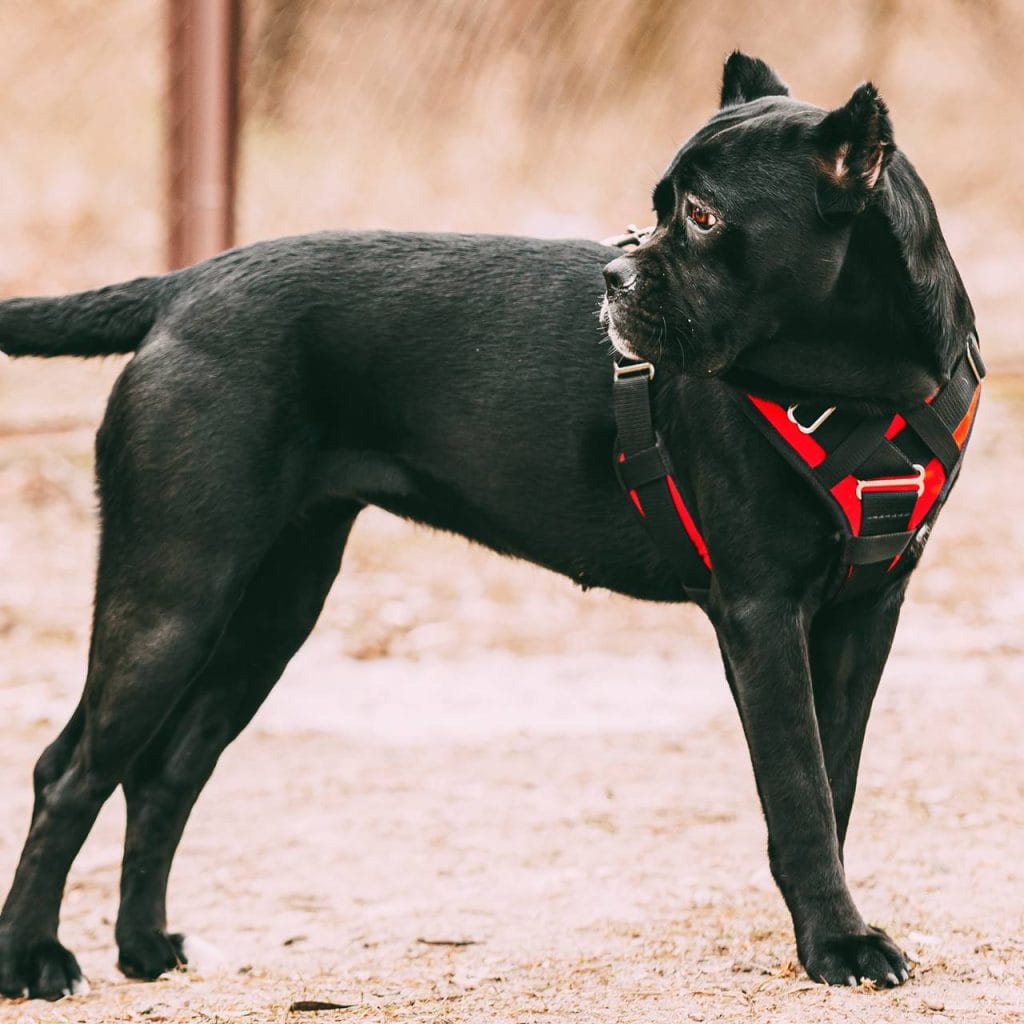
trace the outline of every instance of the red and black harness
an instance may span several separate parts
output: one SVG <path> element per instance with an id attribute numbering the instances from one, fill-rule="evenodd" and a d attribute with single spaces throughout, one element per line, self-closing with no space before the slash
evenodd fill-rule
<path id="1" fill-rule="evenodd" d="M 834 599 L 847 600 L 883 583 L 915 536 L 928 528 L 930 514 L 941 506 L 958 473 L 979 400 L 985 370 L 975 336 L 971 335 L 948 383 L 922 405 L 897 415 L 869 417 L 822 402 L 781 403 L 734 387 L 735 398 L 756 427 L 824 500 L 841 529 L 840 582 Z M 615 365 L 613 395 L 618 432 L 614 457 L 618 476 L 659 550 L 674 568 L 690 598 L 699 602 L 707 597 L 713 567 L 687 485 L 675 474 L 669 454 L 653 424 L 649 388 L 655 372 L 650 363 Z"/>

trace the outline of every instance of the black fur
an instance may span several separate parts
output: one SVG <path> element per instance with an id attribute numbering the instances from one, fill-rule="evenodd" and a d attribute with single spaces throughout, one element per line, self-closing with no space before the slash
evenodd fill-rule
<path id="1" fill-rule="evenodd" d="M 820 153 L 817 198 L 819 214 L 828 222 L 841 223 L 842 216 L 861 213 L 869 202 L 891 155 L 893 143 L 893 134 L 887 107 L 871 83 L 865 83 L 856 90 L 846 105 L 831 112 L 820 124 L 815 132 Z"/>
<path id="2" fill-rule="evenodd" d="M 840 984 L 863 976 L 882 986 L 906 979 L 906 961 L 891 939 L 864 923 L 845 884 L 842 853 L 866 722 L 919 546 L 910 550 L 883 590 L 839 606 L 827 604 L 838 568 L 838 540 L 829 513 L 740 412 L 730 390 L 744 381 L 890 411 L 920 400 L 943 383 L 973 318 L 926 192 L 893 141 L 878 94 L 859 91 L 840 117 L 792 99 L 767 66 L 735 54 L 726 67 L 722 110 L 682 148 L 654 192 L 659 223 L 653 237 L 628 257 L 594 243 L 495 237 L 332 233 L 269 242 L 233 251 L 177 273 L 71 297 L 0 302 L 0 347 L 23 356 L 137 351 L 115 386 L 96 444 L 102 530 L 93 637 L 83 701 L 36 767 L 36 804 L 24 854 L 0 920 L 0 992 L 56 997 L 79 977 L 77 964 L 55 939 L 65 876 L 101 805 L 118 784 L 125 788 L 128 822 L 117 939 L 125 973 L 152 978 L 185 959 L 181 936 L 166 932 L 167 874 L 190 809 L 223 749 L 246 724 L 315 623 L 357 512 L 370 503 L 548 567 L 578 582 L 655 600 L 684 601 L 681 585 L 650 543 L 612 470 L 611 352 L 596 319 L 605 264 L 610 283 L 604 317 L 619 345 L 657 362 L 656 419 L 678 471 L 691 485 L 715 569 L 708 605 L 747 738 L 768 827 L 771 867 L 793 916 L 800 958 L 813 978 Z M 816 196 L 842 145 L 864 201 L 833 223 L 821 219 Z M 687 202 L 703 204 L 719 218 L 707 233 L 698 230 Z"/>

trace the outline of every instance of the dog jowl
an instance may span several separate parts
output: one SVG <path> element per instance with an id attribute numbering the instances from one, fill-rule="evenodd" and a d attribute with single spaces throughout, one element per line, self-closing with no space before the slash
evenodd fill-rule
<path id="1" fill-rule="evenodd" d="M 921 492 L 945 468 L 949 490 L 969 428 L 941 423 L 943 396 L 958 382 L 974 317 L 925 188 L 896 144 L 887 108 L 870 85 L 833 112 L 797 101 L 767 65 L 736 53 L 726 64 L 721 109 L 682 147 L 653 191 L 658 226 L 639 248 L 626 254 L 596 243 L 487 236 L 327 232 L 243 247 L 182 271 L 54 299 L 13 299 L 0 303 L 0 348 L 15 356 L 134 354 L 112 392 L 95 450 L 101 533 L 93 633 L 82 700 L 35 768 L 35 800 L 24 851 L 0 918 L 0 993 L 56 998 L 82 985 L 78 961 L 57 939 L 66 875 L 103 802 L 121 785 L 128 809 L 116 942 L 122 971 L 146 980 L 188 962 L 188 942 L 166 922 L 166 880 L 191 809 L 225 747 L 245 727 L 313 627 L 359 511 L 371 504 L 555 570 L 579 583 L 658 601 L 692 598 L 649 535 L 615 475 L 610 346 L 657 364 L 651 387 L 654 426 L 699 520 L 712 570 L 710 588 L 698 601 L 714 627 L 743 724 L 767 825 L 770 865 L 793 919 L 800 961 L 816 981 L 898 985 L 909 967 L 896 942 L 863 920 L 845 881 L 843 851 L 867 718 L 893 636 L 906 585 L 942 501 L 930 492 L 927 516 L 871 586 L 837 601 L 853 549 L 821 498 L 765 438 L 736 398 L 751 390 L 795 404 L 813 400 L 838 408 L 827 429 L 849 416 L 914 421 L 941 451 L 921 472 Z M 862 496 L 889 485 L 847 479 L 849 514 L 868 515 Z"/>

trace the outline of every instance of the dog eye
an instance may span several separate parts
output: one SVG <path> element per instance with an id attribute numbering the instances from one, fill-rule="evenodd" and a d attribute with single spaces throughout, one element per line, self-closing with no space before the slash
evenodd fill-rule
<path id="1" fill-rule="evenodd" d="M 708 231 L 718 223 L 719 218 L 711 209 L 703 205 L 695 198 L 687 197 L 685 211 L 687 219 L 702 232 Z"/>

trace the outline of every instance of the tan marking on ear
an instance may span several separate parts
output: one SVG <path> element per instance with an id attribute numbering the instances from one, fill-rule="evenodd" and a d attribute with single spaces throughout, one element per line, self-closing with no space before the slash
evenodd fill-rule
<path id="1" fill-rule="evenodd" d="M 843 179 L 847 174 L 846 160 L 849 150 L 849 143 L 844 143 L 837 149 L 834 175 L 837 180 Z"/>
<path id="2" fill-rule="evenodd" d="M 869 188 L 873 188 L 876 184 L 880 176 L 884 154 L 884 150 L 880 146 L 875 163 L 866 176 L 866 183 Z"/>

